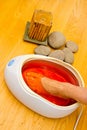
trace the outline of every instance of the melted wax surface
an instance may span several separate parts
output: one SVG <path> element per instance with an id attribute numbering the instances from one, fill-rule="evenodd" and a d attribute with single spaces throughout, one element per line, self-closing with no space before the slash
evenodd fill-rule
<path id="1" fill-rule="evenodd" d="M 22 71 L 23 78 L 26 83 L 31 90 L 32 90 L 39 95 L 51 102 L 57 105 L 65 106 L 70 105 L 74 103 L 75 103 L 75 101 L 71 99 L 66 99 L 58 97 L 51 95 L 46 91 L 45 90 L 42 85 L 41 82 L 41 78 L 45 76 L 46 77 L 56 80 L 63 82 L 67 82 L 67 79 L 62 76 L 55 71 L 53 71 L 49 68 L 43 67 L 30 67 L 32 68 L 27 68 Z"/>

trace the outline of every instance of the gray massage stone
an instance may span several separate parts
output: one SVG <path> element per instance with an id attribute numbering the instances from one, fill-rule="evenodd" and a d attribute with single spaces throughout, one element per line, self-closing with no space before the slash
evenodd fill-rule
<path id="1" fill-rule="evenodd" d="M 68 48 L 73 52 L 77 52 L 78 50 L 78 46 L 75 42 L 71 41 L 67 41 L 66 44 L 67 49 Z"/>
<path id="2" fill-rule="evenodd" d="M 51 57 L 59 59 L 63 61 L 64 59 L 64 52 L 61 50 L 54 50 L 56 51 L 52 51 L 49 55 Z"/>
<path id="3" fill-rule="evenodd" d="M 37 46 L 34 50 L 35 55 L 36 54 L 45 55 L 45 56 L 50 55 L 48 54 L 52 51 L 51 50 L 49 47 L 42 45 Z"/>
<path id="4" fill-rule="evenodd" d="M 65 47 L 63 50 L 63 51 L 65 55 L 64 61 L 70 64 L 72 64 L 74 61 L 74 55 L 70 49 Z"/>
<path id="5" fill-rule="evenodd" d="M 64 45 L 65 45 L 66 39 L 64 35 L 60 32 L 55 32 L 57 31 L 53 32 L 48 36 L 48 42 L 51 47 L 55 49 L 57 49 Z"/>

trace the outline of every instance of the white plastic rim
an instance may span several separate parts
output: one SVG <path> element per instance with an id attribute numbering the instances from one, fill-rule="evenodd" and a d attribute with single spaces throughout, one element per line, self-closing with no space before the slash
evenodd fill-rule
<path id="1" fill-rule="evenodd" d="M 42 98 L 40 99 L 44 101 L 48 103 L 46 104 L 49 104 L 53 107 L 57 109 L 57 108 L 63 110 L 67 109 L 67 110 L 73 107 L 75 108 L 76 106 L 76 108 L 79 107 L 80 104 L 77 102 L 68 106 L 63 106 L 57 105 L 52 103 L 40 96 L 29 88 L 25 82 L 21 73 L 21 68 L 22 70 L 23 65 L 29 61 L 34 60 L 39 60 L 37 59 L 41 60 L 39 59 L 43 60 L 50 61 L 65 67 L 66 68 L 74 74 L 77 79 L 79 83 L 79 86 L 84 87 L 84 82 L 79 72 L 71 65 L 62 61 L 55 58 L 43 56 L 41 55 L 30 55 L 30 58 L 29 56 L 25 58 L 27 59 L 22 61 L 21 60 L 20 66 L 20 70 L 19 74 L 20 80 L 23 85 L 24 89 L 27 89 L 25 90 L 29 93 L 32 93 L 34 97 L 35 96 L 37 98 Z"/>

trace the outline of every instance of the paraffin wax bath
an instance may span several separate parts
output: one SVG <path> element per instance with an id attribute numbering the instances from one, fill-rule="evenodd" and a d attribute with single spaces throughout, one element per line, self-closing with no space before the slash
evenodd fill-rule
<path id="1" fill-rule="evenodd" d="M 24 80 L 30 89 L 32 90 L 39 95 L 51 102 L 57 105 L 65 106 L 70 105 L 76 102 L 72 99 L 68 99 L 70 98 L 66 99 L 54 96 L 48 93 L 43 87 L 41 83 L 41 78 L 45 76 L 46 77 L 56 80 L 63 82 L 67 82 L 67 79 L 66 79 L 62 76 L 59 74 L 58 75 L 58 71 L 56 74 L 56 71 L 52 71 L 50 68 L 44 67 L 36 67 L 32 66 L 32 67 L 24 69 L 22 72 L 22 73 Z"/>

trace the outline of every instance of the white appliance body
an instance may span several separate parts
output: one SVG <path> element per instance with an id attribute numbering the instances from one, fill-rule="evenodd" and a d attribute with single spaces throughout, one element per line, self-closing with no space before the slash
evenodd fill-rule
<path id="1" fill-rule="evenodd" d="M 53 118 L 60 118 L 66 116 L 70 114 L 78 108 L 80 104 L 77 102 L 69 106 L 59 106 L 52 103 L 40 96 L 31 90 L 27 85 L 24 80 L 22 76 L 22 74 L 21 70 L 24 63 L 30 60 L 35 59 L 41 59 L 49 61 L 55 62 L 65 67 L 71 71 L 76 77 L 78 80 L 80 86 L 84 86 L 84 83 L 82 78 L 79 73 L 75 68 L 68 64 L 54 58 L 42 56 L 40 55 L 34 55 L 30 54 L 32 55 L 24 55 L 15 57 L 8 62 L 5 68 L 5 70 L 4 74 L 6 83 L 8 87 L 15 97 L 26 106 L 37 113 L 46 117 Z"/>

